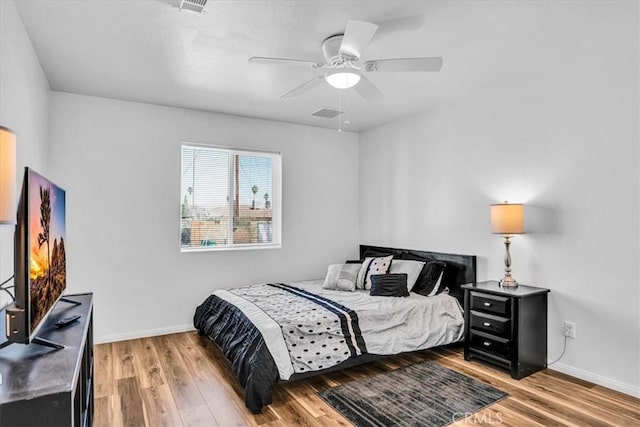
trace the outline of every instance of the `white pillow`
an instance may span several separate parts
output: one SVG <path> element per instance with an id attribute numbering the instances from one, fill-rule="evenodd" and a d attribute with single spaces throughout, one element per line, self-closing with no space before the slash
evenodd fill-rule
<path id="1" fill-rule="evenodd" d="M 356 281 L 361 265 L 362 264 L 333 264 L 328 267 L 328 272 L 323 285 L 323 289 L 346 291 L 355 291 L 356 287 Z"/>
<path id="2" fill-rule="evenodd" d="M 413 260 L 403 260 L 393 259 L 389 273 L 390 274 L 404 273 L 407 274 L 407 286 L 409 292 L 413 288 L 426 262 L 422 262 Z"/>

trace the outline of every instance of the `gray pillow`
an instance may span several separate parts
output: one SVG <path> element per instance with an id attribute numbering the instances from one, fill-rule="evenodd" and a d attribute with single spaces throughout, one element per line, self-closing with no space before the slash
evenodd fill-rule
<path id="1" fill-rule="evenodd" d="M 371 262 L 374 258 L 370 257 L 368 257 L 364 259 L 364 260 L 357 276 L 356 287 L 358 289 L 365 289 L 364 282 L 365 284 L 365 275 L 368 269 L 368 267 Z"/>
<path id="2" fill-rule="evenodd" d="M 333 264 L 328 267 L 328 271 L 323 285 L 323 289 L 346 291 L 355 291 L 356 287 L 356 282 L 359 270 L 360 270 L 361 264 Z"/>

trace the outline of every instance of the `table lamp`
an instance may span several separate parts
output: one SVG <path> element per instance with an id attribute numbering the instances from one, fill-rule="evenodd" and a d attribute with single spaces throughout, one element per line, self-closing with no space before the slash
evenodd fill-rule
<path id="1" fill-rule="evenodd" d="M 0 126 L 0 225 L 4 224 L 8 224 L 12 225 L 16 224 L 16 141 L 15 134 L 8 128 Z"/>
<path id="2" fill-rule="evenodd" d="M 510 240 L 513 235 L 524 233 L 524 206 L 521 204 L 510 204 L 505 201 L 504 203 L 491 205 L 491 228 L 493 234 L 500 234 L 504 236 L 506 252 L 504 260 L 505 264 L 505 276 L 499 281 L 500 286 L 507 287 L 517 287 L 518 283 L 511 275 L 511 271 Z"/>

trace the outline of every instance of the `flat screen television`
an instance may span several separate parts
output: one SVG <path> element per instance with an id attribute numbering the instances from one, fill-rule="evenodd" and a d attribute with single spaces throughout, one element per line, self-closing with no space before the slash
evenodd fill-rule
<path id="1" fill-rule="evenodd" d="M 36 343 L 58 348 L 63 347 L 37 337 L 38 330 L 56 303 L 61 297 L 66 287 L 66 235 L 65 214 L 66 202 L 64 190 L 46 178 L 29 168 L 25 168 L 23 184 L 18 205 L 14 246 L 15 275 L 14 280 L 15 302 L 6 309 L 6 332 L 7 340 L 0 348 L 11 343 L 19 343 L 23 344 Z"/>

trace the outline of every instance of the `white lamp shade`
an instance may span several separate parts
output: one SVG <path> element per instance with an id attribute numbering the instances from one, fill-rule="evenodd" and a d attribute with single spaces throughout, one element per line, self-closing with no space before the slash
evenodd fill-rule
<path id="1" fill-rule="evenodd" d="M 522 234 L 524 233 L 524 206 L 521 204 L 511 204 L 505 203 L 503 204 L 495 204 L 491 205 L 491 225 L 492 233 L 505 235 Z"/>
<path id="2" fill-rule="evenodd" d="M 16 140 L 15 135 L 10 129 L 0 126 L 0 224 L 16 224 Z"/>
<path id="3" fill-rule="evenodd" d="M 361 77 L 357 72 L 346 69 L 347 70 L 337 70 L 329 72 L 325 75 L 325 79 L 329 85 L 339 89 L 347 89 L 352 87 L 356 85 L 360 81 Z"/>

